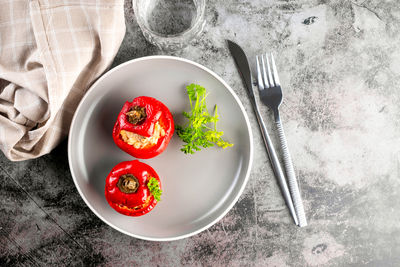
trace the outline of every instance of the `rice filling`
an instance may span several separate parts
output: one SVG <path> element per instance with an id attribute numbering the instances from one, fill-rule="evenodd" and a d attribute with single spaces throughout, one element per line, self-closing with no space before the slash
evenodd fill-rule
<path id="1" fill-rule="evenodd" d="M 153 145 L 157 144 L 159 138 L 165 136 L 165 131 L 161 126 L 159 122 L 157 122 L 154 128 L 153 135 L 149 137 L 145 137 L 143 136 L 129 131 L 123 130 L 120 131 L 120 134 L 123 141 L 128 144 L 131 145 L 137 149 L 140 149 L 145 147 L 149 145 Z"/>

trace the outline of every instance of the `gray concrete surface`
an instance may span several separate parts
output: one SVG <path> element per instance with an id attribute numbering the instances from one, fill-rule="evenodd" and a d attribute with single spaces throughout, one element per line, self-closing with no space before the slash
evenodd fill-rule
<path id="1" fill-rule="evenodd" d="M 164 266 L 400 266 L 400 152 L 400 91 L 400 3 L 395 0 L 303 0 L 267 1 L 263 0 L 243 1 L 226 0 L 222 1 L 208 1 L 206 30 L 197 41 L 192 42 L 186 49 L 172 54 L 196 61 L 215 71 L 234 89 L 247 109 L 255 134 L 255 160 L 249 183 L 237 204 L 221 221 L 209 229 L 193 237 L 178 241 L 161 243 L 141 241 L 124 235 L 108 227 L 87 208 L 75 188 L 69 172 L 65 141 L 50 154 L 38 159 L 17 163 L 9 162 L 4 156 L 0 155 L 0 266 L 38 265 Z M 246 93 L 226 47 L 224 39 L 231 39 L 243 46 L 254 64 L 254 56 L 264 51 L 274 51 L 278 56 L 277 62 L 285 95 L 282 116 L 295 167 L 297 171 L 310 226 L 301 229 L 293 226 L 270 167 Z M 134 58 L 162 53 L 145 41 L 134 19 L 128 0 L 125 7 L 128 31 L 113 66 Z M 272 116 L 267 109 L 262 109 L 273 132 Z M 312 16 L 316 16 L 314 23 L 307 25 L 303 21 Z"/>

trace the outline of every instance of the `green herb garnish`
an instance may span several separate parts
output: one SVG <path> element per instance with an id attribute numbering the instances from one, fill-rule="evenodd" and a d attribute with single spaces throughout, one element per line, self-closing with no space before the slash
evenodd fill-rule
<path id="1" fill-rule="evenodd" d="M 160 189 L 159 182 L 156 178 L 153 177 L 152 176 L 147 184 L 147 186 L 150 191 L 150 192 L 157 201 L 160 201 L 161 199 L 162 190 Z"/>
<path id="2" fill-rule="evenodd" d="M 214 114 L 212 117 L 208 112 L 205 99 L 208 95 L 205 88 L 196 84 L 191 84 L 186 87 L 191 107 L 191 112 L 183 112 L 183 114 L 189 121 L 184 127 L 176 124 L 176 131 L 178 136 L 186 143 L 181 150 L 186 154 L 193 154 L 197 151 L 201 150 L 200 146 L 206 148 L 216 145 L 223 148 L 231 147 L 233 144 L 227 142 L 222 139 L 223 131 L 217 131 L 216 126 L 219 117 L 217 111 L 217 104 L 214 108 Z"/>

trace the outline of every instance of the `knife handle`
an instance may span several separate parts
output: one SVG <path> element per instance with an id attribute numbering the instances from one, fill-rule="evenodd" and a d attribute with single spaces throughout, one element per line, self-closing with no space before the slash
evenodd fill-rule
<path id="1" fill-rule="evenodd" d="M 293 204 L 292 198 L 289 191 L 286 180 L 279 161 L 275 150 L 262 117 L 255 99 L 252 99 L 254 111 L 260 128 L 265 146 L 275 175 L 277 179 L 287 206 L 296 225 L 299 225 L 296 213 Z"/>

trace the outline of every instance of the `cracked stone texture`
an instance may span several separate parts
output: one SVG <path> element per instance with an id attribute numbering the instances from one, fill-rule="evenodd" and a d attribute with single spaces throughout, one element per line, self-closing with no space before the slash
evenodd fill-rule
<path id="1" fill-rule="evenodd" d="M 161 243 L 138 240 L 117 232 L 98 219 L 83 202 L 74 186 L 68 167 L 66 141 L 50 154 L 38 159 L 16 163 L 9 162 L 4 156 L 0 155 L 0 212 L 0 266 L 38 265 L 161 266 L 346 266 L 400 266 L 400 260 L 400 152 L 400 91 L 400 3 L 396 0 L 299 0 L 271 1 L 260 0 L 244 1 L 207 1 L 207 25 L 203 34 L 186 48 L 173 54 L 199 62 L 219 74 L 236 92 L 246 108 L 254 129 L 255 159 L 249 183 L 237 204 L 222 220 L 207 230 L 193 237 L 178 241 Z M 254 56 L 265 51 L 274 51 L 285 96 L 281 111 L 285 129 L 298 177 L 310 226 L 301 229 L 293 225 L 270 167 L 253 112 L 241 81 L 225 43 L 224 39 L 230 39 L 240 44 L 245 50 L 254 69 Z M 127 34 L 113 66 L 134 58 L 163 53 L 145 41 L 135 21 L 130 1 L 126 1 Z M 270 112 L 264 107 L 263 112 L 272 133 L 274 129 Z"/>

